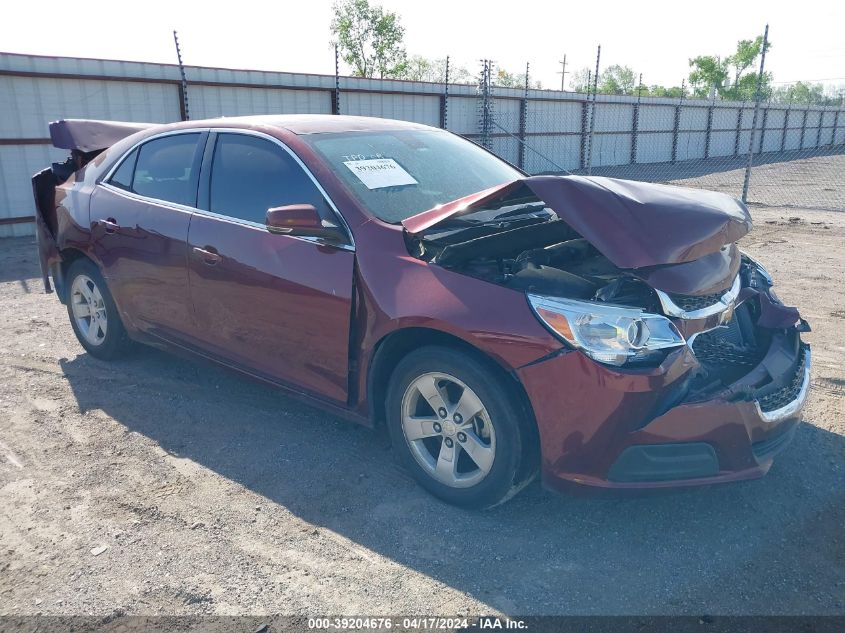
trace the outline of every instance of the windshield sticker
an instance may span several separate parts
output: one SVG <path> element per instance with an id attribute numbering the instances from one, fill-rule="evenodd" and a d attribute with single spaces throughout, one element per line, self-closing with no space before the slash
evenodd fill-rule
<path id="1" fill-rule="evenodd" d="M 367 188 L 371 190 L 380 188 L 418 184 L 418 182 L 394 160 L 389 158 L 379 158 L 377 159 L 354 160 L 343 162 L 358 178 Z"/>

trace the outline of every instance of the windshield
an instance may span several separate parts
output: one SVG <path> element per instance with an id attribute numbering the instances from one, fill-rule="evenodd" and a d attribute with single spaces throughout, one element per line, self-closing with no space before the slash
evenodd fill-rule
<path id="1" fill-rule="evenodd" d="M 383 132 L 355 132 L 306 135 L 304 139 L 323 157 L 369 211 L 384 222 L 396 223 L 436 206 L 494 186 L 521 178 L 522 174 L 514 168 L 471 142 L 444 131 L 436 130 L 400 130 Z"/>

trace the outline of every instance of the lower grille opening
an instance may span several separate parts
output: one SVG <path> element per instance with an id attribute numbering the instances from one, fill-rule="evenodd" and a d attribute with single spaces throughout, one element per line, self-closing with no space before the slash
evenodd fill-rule
<path id="1" fill-rule="evenodd" d="M 800 349 L 800 357 L 790 381 L 781 387 L 763 395 L 758 395 L 757 400 L 761 410 L 767 413 L 779 409 L 793 401 L 798 397 L 804 382 L 804 377 L 807 360 L 806 347 L 802 346 Z"/>
<path id="2" fill-rule="evenodd" d="M 727 325 L 698 335 L 693 342 L 692 349 L 701 366 L 699 373 L 694 382 L 698 388 L 727 386 L 735 382 L 747 374 L 760 363 L 768 347 L 768 342 L 761 332 L 753 327 L 750 309 L 746 303 L 737 307 L 733 318 Z"/>

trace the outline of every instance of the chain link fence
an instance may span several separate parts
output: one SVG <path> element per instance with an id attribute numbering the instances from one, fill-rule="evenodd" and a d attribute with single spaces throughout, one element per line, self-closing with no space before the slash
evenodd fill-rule
<path id="1" fill-rule="evenodd" d="M 447 57 L 442 82 L 418 82 L 341 76 L 337 55 L 334 76 L 196 67 L 184 69 L 162 64 L 32 56 L 0 53 L 0 99 L 9 115 L 0 120 L 0 236 L 33 234 L 34 228 L 30 175 L 63 155 L 46 135 L 47 122 L 65 117 L 158 122 L 255 114 L 311 113 L 374 116 L 412 121 L 448 129 L 482 144 L 506 160 L 533 174 L 570 172 L 685 185 L 722 191 L 757 205 L 845 211 L 845 89 L 834 96 L 810 80 L 756 92 L 773 96 L 744 102 L 693 98 L 681 87 L 670 97 L 651 97 L 636 89 L 628 95 L 595 94 L 600 57 L 584 83 L 584 93 L 532 88 L 528 65 L 518 87 L 495 85 L 501 75 L 493 60 L 482 60 L 475 79 L 463 68 L 452 77 Z"/>
<path id="2" fill-rule="evenodd" d="M 473 139 L 531 174 L 568 172 L 683 185 L 721 191 L 758 205 L 845 211 L 845 111 L 841 98 L 836 105 L 816 105 L 754 101 L 740 102 L 694 99 L 683 95 L 674 99 L 553 92 L 526 89 L 521 98 L 490 84 L 492 62 L 485 60 L 479 79 L 479 134 Z"/>

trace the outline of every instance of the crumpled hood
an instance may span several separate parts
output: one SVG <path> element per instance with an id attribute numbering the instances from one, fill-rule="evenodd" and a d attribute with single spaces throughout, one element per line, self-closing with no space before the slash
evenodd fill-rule
<path id="1" fill-rule="evenodd" d="M 723 246 L 735 242 L 751 230 L 752 222 L 747 208 L 742 202 L 725 194 L 703 190 L 601 177 L 565 176 L 533 176 L 507 183 L 440 206 L 408 218 L 402 224 L 410 234 L 418 233 L 450 217 L 462 214 L 505 196 L 523 183 L 562 219 L 619 268 L 638 268 L 688 262 L 719 251 Z"/>

